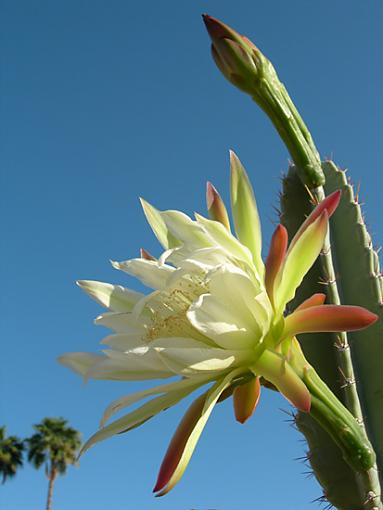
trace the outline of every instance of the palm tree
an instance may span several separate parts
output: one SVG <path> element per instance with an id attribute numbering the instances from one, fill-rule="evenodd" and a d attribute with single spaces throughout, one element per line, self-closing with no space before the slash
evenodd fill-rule
<path id="1" fill-rule="evenodd" d="M 5 483 L 6 479 L 14 477 L 18 468 L 22 467 L 23 463 L 24 442 L 15 436 L 10 436 L 6 437 L 6 427 L 0 427 L 0 475 L 2 478 L 2 483 Z"/>
<path id="2" fill-rule="evenodd" d="M 46 509 L 51 510 L 53 489 L 53 486 L 57 476 L 65 474 L 68 465 L 76 463 L 77 453 L 81 444 L 80 437 L 80 433 L 76 430 L 67 426 L 67 420 L 60 418 L 44 418 L 41 423 L 34 425 L 35 434 L 26 440 L 28 451 L 28 459 L 37 469 L 44 465 L 46 474 L 49 481 L 47 503 Z"/>

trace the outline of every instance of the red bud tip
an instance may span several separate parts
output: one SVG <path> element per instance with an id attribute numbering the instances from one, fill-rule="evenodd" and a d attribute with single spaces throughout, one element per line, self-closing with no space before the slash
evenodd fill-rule
<path id="1" fill-rule="evenodd" d="M 202 17 L 205 24 L 207 30 L 212 39 L 217 39 L 226 37 L 230 36 L 230 32 L 227 29 L 226 25 L 225 25 L 217 19 L 208 15 L 209 14 L 203 14 Z"/>
<path id="2" fill-rule="evenodd" d="M 212 183 L 208 181 L 207 183 L 206 190 L 206 198 L 208 211 L 210 209 L 214 201 L 216 195 L 217 197 L 218 193 L 216 189 Z"/>

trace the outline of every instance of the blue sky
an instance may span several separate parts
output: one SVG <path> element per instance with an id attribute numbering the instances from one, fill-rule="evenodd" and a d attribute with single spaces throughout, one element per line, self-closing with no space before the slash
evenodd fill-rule
<path id="1" fill-rule="evenodd" d="M 101 310 L 74 286 L 75 279 L 97 279 L 139 288 L 135 281 L 116 273 L 107 262 L 135 257 L 141 246 L 156 254 L 160 252 L 140 209 L 137 196 L 143 196 L 158 207 L 204 212 L 205 181 L 210 179 L 228 198 L 228 149 L 236 149 L 255 185 L 266 241 L 273 228 L 281 175 L 289 156 L 269 122 L 248 97 L 231 87 L 219 74 L 210 58 L 209 43 L 200 16 L 203 11 L 220 18 L 251 38 L 270 57 L 309 126 L 323 157 L 332 155 L 340 166 L 349 168 L 353 181 L 360 184 L 368 224 L 376 244 L 382 243 L 381 195 L 382 84 L 383 74 L 381 64 L 383 4 L 378 0 L 309 2 L 301 0 L 262 2 L 214 0 L 186 2 L 164 0 L 160 2 L 3 0 L 1 17 L 2 47 L 1 183 L 3 228 L 2 350 L 0 422 L 22 437 L 32 434 L 32 425 L 46 416 L 63 416 L 87 438 L 95 430 L 103 409 L 110 401 L 143 385 L 108 382 L 83 383 L 78 377 L 56 363 L 55 358 L 64 351 L 95 351 L 106 332 L 91 323 Z M 55 485 L 54 510 L 71 510 L 77 508 L 155 510 L 226 510 L 286 507 L 303 510 L 322 492 L 316 482 L 302 474 L 307 469 L 294 458 L 303 456 L 305 448 L 298 433 L 285 423 L 288 404 L 279 396 L 266 391 L 255 417 L 242 427 L 234 421 L 229 401 L 215 409 L 182 482 L 166 498 L 154 499 L 151 492 L 162 456 L 187 403 L 179 405 L 128 434 L 96 446 Z M 47 483 L 43 473 L 26 466 L 15 479 L 0 489 L 0 504 L 8 510 L 44 508 Z"/>

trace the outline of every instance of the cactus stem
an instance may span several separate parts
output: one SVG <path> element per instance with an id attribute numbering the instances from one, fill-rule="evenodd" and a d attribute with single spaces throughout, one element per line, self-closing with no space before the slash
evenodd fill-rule
<path id="1" fill-rule="evenodd" d="M 344 392 L 345 402 L 346 406 L 355 418 L 366 438 L 367 434 L 363 421 L 363 416 L 360 402 L 355 382 L 355 377 L 347 334 L 345 333 L 339 333 L 336 338 L 335 342 L 339 369 L 343 379 L 342 387 Z M 360 492 L 363 498 L 363 505 L 366 510 L 382 510 L 383 506 L 380 500 L 380 486 L 376 463 L 373 467 L 365 471 L 357 473 L 356 477 Z M 331 304 L 341 304 L 336 278 L 331 249 L 330 234 L 328 231 L 325 241 L 323 249 L 320 255 L 321 264 L 327 286 L 328 294 L 328 299 Z M 321 186 L 311 190 L 316 202 L 321 202 L 325 197 L 324 188 Z"/>

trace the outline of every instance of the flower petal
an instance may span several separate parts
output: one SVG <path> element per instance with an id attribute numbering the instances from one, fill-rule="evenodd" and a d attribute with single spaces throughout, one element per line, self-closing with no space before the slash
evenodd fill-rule
<path id="1" fill-rule="evenodd" d="M 168 377 L 174 375 L 173 371 L 169 370 L 168 366 L 164 364 L 161 358 L 156 350 L 152 348 L 150 344 L 146 345 L 142 342 L 136 342 L 136 346 L 124 352 L 113 350 L 105 350 L 104 352 L 108 358 L 116 364 L 116 368 L 126 371 L 127 375 L 131 373 L 136 374 L 146 374 L 148 379 L 159 377 Z M 89 376 L 93 377 L 93 371 L 89 371 Z M 96 369 L 102 368 L 99 365 Z M 133 340 L 131 344 L 135 344 Z"/>
<path id="2" fill-rule="evenodd" d="M 144 346 L 145 344 L 142 339 L 145 332 L 146 331 L 137 329 L 136 331 L 132 331 L 114 334 L 106 337 L 102 339 L 100 343 L 106 345 L 112 349 L 119 351 L 124 352 L 140 347 Z"/>
<path id="3" fill-rule="evenodd" d="M 80 456 L 95 444 L 108 438 L 114 435 L 126 432 L 140 425 L 162 411 L 167 409 L 173 406 L 195 390 L 195 386 L 183 388 L 165 394 L 155 398 L 145 403 L 141 406 L 103 428 L 90 437 L 81 449 Z"/>
<path id="4" fill-rule="evenodd" d="M 190 306 L 187 316 L 192 325 L 199 331 L 213 340 L 219 346 L 225 349 L 248 349 L 254 346 L 258 339 L 262 337 L 261 332 L 256 322 L 251 315 L 244 309 L 240 315 L 237 311 L 230 308 L 230 303 L 226 303 L 221 299 L 209 294 L 204 294 L 194 303 Z"/>
<path id="5" fill-rule="evenodd" d="M 268 256 L 265 265 L 265 283 L 266 289 L 271 301 L 274 302 L 274 284 L 277 276 L 283 264 L 285 256 L 287 250 L 288 236 L 287 230 L 283 225 L 279 224 L 275 230 L 272 237 Z"/>
<path id="6" fill-rule="evenodd" d="M 165 338 L 153 341 L 151 345 L 158 353 L 168 367 L 179 375 L 187 375 L 203 373 L 214 373 L 218 371 L 223 371 L 247 359 L 250 353 L 217 348 L 211 348 L 202 342 L 186 338 Z"/>
<path id="7" fill-rule="evenodd" d="M 206 247 L 212 245 L 210 244 L 206 235 L 200 226 L 188 216 L 180 211 L 172 210 L 168 210 L 160 213 L 163 220 L 167 228 L 172 234 L 175 237 L 182 243 L 184 248 L 188 251 Z"/>
<path id="8" fill-rule="evenodd" d="M 121 262 L 111 261 L 113 267 L 119 270 L 121 270 L 137 278 L 145 285 L 154 289 L 162 289 L 166 287 L 167 281 L 171 274 L 175 271 L 174 267 L 165 264 L 161 264 L 156 261 L 149 260 L 141 258 L 137 258 Z"/>
<path id="9" fill-rule="evenodd" d="M 105 359 L 96 365 L 94 365 L 85 375 L 86 379 L 91 378 L 97 380 L 131 381 L 141 381 L 153 379 L 165 379 L 173 376 L 176 374 L 171 371 L 164 365 L 162 371 L 159 367 L 156 369 L 145 368 L 141 367 L 137 364 L 133 367 L 133 361 L 131 357 L 130 360 L 131 364 L 127 366 L 127 364 L 113 359 Z"/>
<path id="10" fill-rule="evenodd" d="M 186 274 L 192 272 L 206 272 L 220 265 L 224 264 L 233 263 L 233 260 L 225 250 L 217 246 L 204 248 L 190 252 L 189 256 L 178 263 L 178 268 L 171 278 L 170 282 L 179 277 L 179 274 Z"/>
<path id="11" fill-rule="evenodd" d="M 194 451 L 196 445 L 208 419 L 217 401 L 224 390 L 229 386 L 232 379 L 239 374 L 238 370 L 232 372 L 224 378 L 217 382 L 209 391 L 197 398 L 187 411 L 171 441 L 161 466 L 156 484 L 152 492 L 157 492 L 156 496 L 162 496 L 169 492 L 181 478 L 187 466 Z"/>
<path id="12" fill-rule="evenodd" d="M 117 312 L 124 312 L 131 311 L 137 302 L 145 296 L 142 293 L 136 292 L 118 285 L 114 285 L 107 283 L 97 281 L 85 280 L 80 280 L 76 282 L 79 287 L 97 302 L 103 306 Z"/>
<path id="13" fill-rule="evenodd" d="M 352 331 L 366 328 L 377 320 L 378 316 L 364 308 L 357 306 L 329 305 L 323 305 L 319 306 L 315 306 L 305 309 L 296 311 L 286 318 L 283 334 L 284 337 L 293 336 L 300 333 L 319 332 L 331 332 Z"/>
<path id="14" fill-rule="evenodd" d="M 94 321 L 96 325 L 101 325 L 111 329 L 118 333 L 142 332 L 142 335 L 152 323 L 149 310 L 144 309 L 139 317 L 132 313 L 122 312 L 107 312 L 100 315 Z"/>
<path id="15" fill-rule="evenodd" d="M 264 265 L 261 257 L 262 241 L 261 226 L 257 207 L 253 190 L 246 172 L 236 154 L 230 150 L 231 178 L 231 197 L 232 211 L 235 228 L 239 241 L 249 249 L 253 256 L 254 263 L 260 277 L 262 278 L 264 273 Z"/>
<path id="16" fill-rule="evenodd" d="M 66 353 L 58 358 L 59 362 L 83 376 L 87 379 L 91 378 L 105 380 L 135 380 L 158 379 L 171 377 L 176 374 L 168 368 L 154 350 L 146 346 L 139 346 L 126 353 L 109 350 L 102 355 L 78 352 Z"/>
<path id="17" fill-rule="evenodd" d="M 302 234 L 296 242 L 292 249 L 287 252 L 284 265 L 280 273 L 280 282 L 277 282 L 274 294 L 276 313 L 282 313 L 286 304 L 294 297 L 296 289 L 300 284 L 306 274 L 314 263 L 322 249 L 328 226 L 328 218 L 327 213 L 325 210 Z"/>
<path id="18" fill-rule="evenodd" d="M 211 294 L 203 294 L 191 305 L 187 314 L 188 318 L 195 328 L 213 340 L 222 348 L 236 350 L 252 348 L 261 341 L 269 326 L 271 315 L 271 308 L 266 293 L 259 290 L 251 279 L 242 271 L 234 266 L 226 265 L 211 272 L 209 284 Z"/>
<path id="19" fill-rule="evenodd" d="M 108 420 L 115 414 L 125 408 L 143 399 L 151 396 L 165 393 L 169 394 L 169 393 L 183 389 L 190 388 L 193 392 L 193 388 L 195 389 L 211 381 L 211 376 L 202 376 L 198 377 L 196 376 L 190 379 L 185 379 L 165 384 L 130 394 L 114 401 L 106 408 L 102 417 L 100 426 L 103 427 Z"/>
<path id="20" fill-rule="evenodd" d="M 255 410 L 259 400 L 261 388 L 260 387 L 260 381 L 259 377 L 255 377 L 246 383 L 236 387 L 233 394 L 233 400 L 235 416 L 237 421 L 243 424 L 251 417 Z"/>
<path id="21" fill-rule="evenodd" d="M 247 319 L 248 311 L 252 316 L 252 320 L 255 320 L 263 335 L 269 329 L 272 313 L 270 302 L 264 288 L 260 286 L 243 271 L 239 268 L 233 265 L 226 264 L 208 273 L 210 293 L 226 303 L 241 316 L 241 311 Z"/>
<path id="22" fill-rule="evenodd" d="M 106 358 L 105 356 L 91 353 L 83 352 L 75 352 L 71 353 L 65 353 L 57 358 L 58 362 L 63 365 L 77 373 L 85 377 L 90 369 L 95 365 L 99 363 Z"/>
<path id="23" fill-rule="evenodd" d="M 211 240 L 211 244 L 222 248 L 226 253 L 243 261 L 251 266 L 252 264 L 252 257 L 250 252 L 247 247 L 240 243 L 220 222 L 207 219 L 196 213 L 196 218 L 199 225 L 201 225 L 206 233 L 206 237 Z"/>
<path id="24" fill-rule="evenodd" d="M 265 350 L 253 366 L 254 374 L 262 376 L 268 381 L 272 383 L 285 397 L 290 403 L 303 412 L 309 412 L 311 403 L 311 397 L 309 391 L 304 383 L 285 359 L 281 355 L 271 351 Z"/>
<path id="25" fill-rule="evenodd" d="M 141 197 L 140 200 L 144 213 L 148 222 L 161 245 L 166 249 L 172 248 L 179 245 L 180 243 L 176 237 L 169 231 L 164 221 L 161 216 L 161 213 L 157 209 L 143 199 Z"/>

